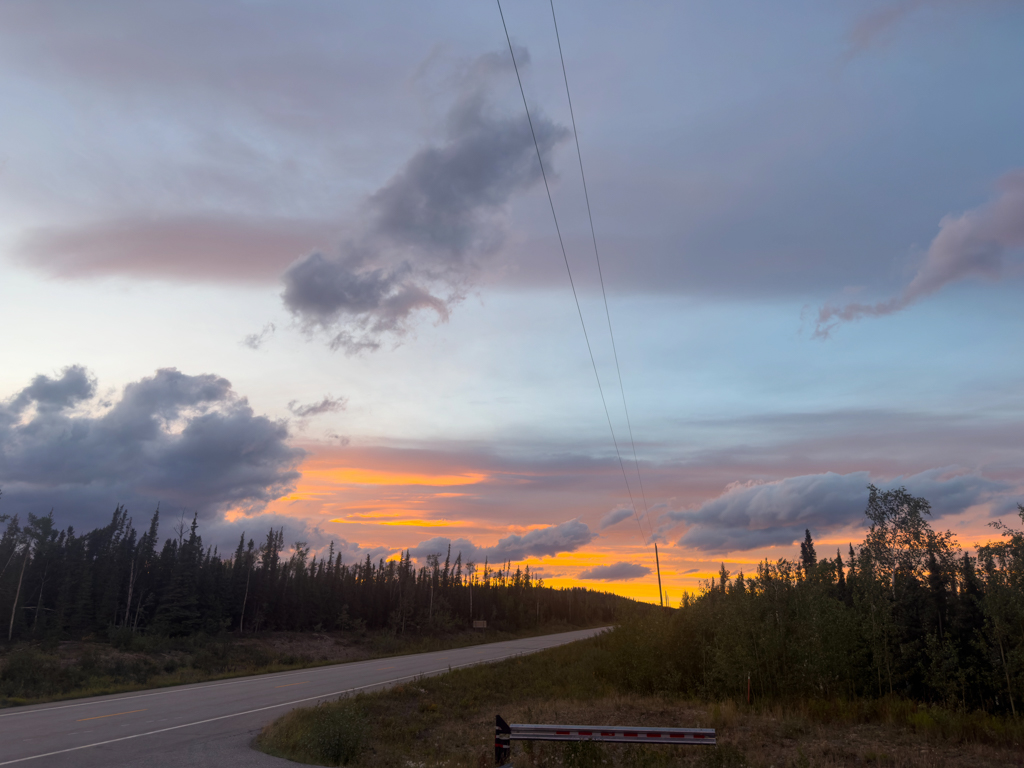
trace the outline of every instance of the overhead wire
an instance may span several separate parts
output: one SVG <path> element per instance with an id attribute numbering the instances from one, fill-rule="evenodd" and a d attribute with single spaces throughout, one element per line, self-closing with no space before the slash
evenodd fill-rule
<path id="1" fill-rule="evenodd" d="M 645 546 L 650 546 L 643 529 L 618 444 L 590 340 L 561 232 L 539 144 L 531 115 L 500 0 L 496 0 L 511 57 L 529 125 L 559 244 L 565 265 L 592 366 L 615 450 L 633 511 Z"/>
<path id="2" fill-rule="evenodd" d="M 589 198 L 577 129 L 571 98 L 564 58 L 553 0 L 549 0 L 559 53 L 577 153 L 593 245 L 613 354 L 632 451 L 647 522 L 652 538 L 654 534 L 650 519 L 649 508 L 647 502 L 628 410 L 627 402 L 615 340 L 596 237 L 596 233 Z"/>

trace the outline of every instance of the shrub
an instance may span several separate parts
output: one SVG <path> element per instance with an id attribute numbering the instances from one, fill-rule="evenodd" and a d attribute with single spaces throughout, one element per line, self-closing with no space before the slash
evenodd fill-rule
<path id="1" fill-rule="evenodd" d="M 325 703 L 290 713 L 263 731 L 258 740 L 260 748 L 272 754 L 315 764 L 337 766 L 346 765 L 357 759 L 364 747 L 366 731 L 366 721 L 357 700 L 347 699 L 332 703 Z"/>
<path id="2" fill-rule="evenodd" d="M 73 667 L 62 667 L 57 658 L 41 653 L 33 648 L 11 652 L 0 670 L 0 691 L 7 698 L 30 698 L 63 694 L 83 685 L 86 677 L 81 670 Z"/>

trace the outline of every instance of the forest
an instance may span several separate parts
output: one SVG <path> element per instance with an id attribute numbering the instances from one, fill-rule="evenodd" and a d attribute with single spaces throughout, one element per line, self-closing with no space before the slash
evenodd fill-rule
<path id="1" fill-rule="evenodd" d="M 108 526 L 79 535 L 70 527 L 58 530 L 52 516 L 9 518 L 0 541 L 0 608 L 5 636 L 15 642 L 107 638 L 120 633 L 168 637 L 243 635 L 272 631 L 382 630 L 397 633 L 443 632 L 466 628 L 472 619 L 485 619 L 492 628 L 517 631 L 559 622 L 577 625 L 620 624 L 602 643 L 610 644 L 605 673 L 622 689 L 639 693 L 670 693 L 706 700 L 862 700 L 895 697 L 971 711 L 1017 716 L 1024 700 L 1024 532 L 995 521 L 994 540 L 971 553 L 961 548 L 952 532 L 932 529 L 929 502 L 900 489 L 882 491 L 870 485 L 864 540 L 833 557 L 820 556 L 808 530 L 797 558 L 760 562 L 753 573 L 731 572 L 723 563 L 718 576 L 683 597 L 678 609 L 663 611 L 606 593 L 583 589 L 551 589 L 524 567 L 464 562 L 459 552 L 433 557 L 417 568 L 406 551 L 396 560 L 345 562 L 332 546 L 319 557 L 300 541 L 286 550 L 283 530 L 270 530 L 261 544 L 244 537 L 227 557 L 202 542 L 197 519 L 182 521 L 160 545 L 158 512 L 140 536 L 126 510 L 117 507 Z"/>
<path id="2" fill-rule="evenodd" d="M 197 518 L 177 523 L 172 535 L 159 544 L 159 511 L 153 514 L 147 529 L 140 535 L 126 509 L 117 506 L 108 525 L 80 535 L 70 526 L 59 530 L 52 515 L 30 516 L 24 524 L 16 517 L 0 516 L 6 528 L 0 540 L 0 608 L 6 641 L 103 640 L 115 634 L 138 633 L 174 637 L 232 632 L 244 635 L 265 631 L 391 630 L 395 632 L 443 632 L 466 628 L 472 619 L 485 620 L 492 629 L 518 631 L 557 622 L 580 626 L 614 622 L 632 600 L 583 588 L 552 589 L 531 574 L 528 566 L 463 562 L 461 553 L 430 556 L 422 567 L 415 567 L 407 551 L 396 560 L 345 562 L 333 545 L 320 558 L 302 541 L 286 549 L 283 529 L 269 531 L 261 545 L 243 535 L 235 551 L 227 558 L 203 543 Z"/>
<path id="3" fill-rule="evenodd" d="M 732 573 L 722 564 L 718 578 L 705 581 L 699 593 L 685 596 L 678 612 L 622 625 L 609 636 L 611 675 L 622 688 L 640 693 L 666 692 L 711 701 L 860 701 L 896 698 L 931 703 L 963 711 L 1020 716 L 1024 689 L 1024 533 L 999 522 L 991 523 L 998 536 L 972 555 L 959 547 L 952 532 L 936 532 L 929 523 L 930 503 L 901 489 L 883 491 L 869 485 L 866 536 L 860 544 L 832 557 L 819 557 L 809 530 L 797 559 L 760 562 L 754 574 Z M 1024 522 L 1024 506 L 1017 506 Z"/>

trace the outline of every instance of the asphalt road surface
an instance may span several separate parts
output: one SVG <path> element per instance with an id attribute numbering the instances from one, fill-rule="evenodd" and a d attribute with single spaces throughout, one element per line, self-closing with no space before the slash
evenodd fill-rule
<path id="1" fill-rule="evenodd" d="M 378 689 L 414 678 L 542 650 L 592 636 L 602 630 L 584 630 L 450 650 L 365 661 L 191 685 L 0 710 L 0 765 L 89 767 L 96 766 L 144 766 L 148 768 L 171 766 L 207 766 L 223 768 L 296 765 L 253 750 L 251 742 L 262 727 L 291 709 L 333 699 L 347 693 Z"/>

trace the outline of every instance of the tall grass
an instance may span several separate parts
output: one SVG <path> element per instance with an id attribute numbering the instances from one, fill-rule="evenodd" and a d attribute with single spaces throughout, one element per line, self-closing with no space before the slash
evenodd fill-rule
<path id="1" fill-rule="evenodd" d="M 466 631 L 443 634 L 397 634 L 391 631 L 306 634 L 302 633 L 277 633 L 251 637 L 193 635 L 179 638 L 117 631 L 111 633 L 110 642 L 19 644 L 0 654 L 0 707 L 200 682 L 209 680 L 294 669 L 364 659 L 443 650 L 580 628 L 557 623 L 518 632 Z M 292 651 L 292 646 L 303 648 L 311 636 L 321 639 L 325 647 L 315 651 Z"/>
<path id="2" fill-rule="evenodd" d="M 849 700 L 834 696 L 809 699 L 783 698 L 749 704 L 740 696 L 699 698 L 664 683 L 665 659 L 651 650 L 661 642 L 661 618 L 631 623 L 598 637 L 499 663 L 464 669 L 372 694 L 363 694 L 314 708 L 294 710 L 263 730 L 256 745 L 270 754 L 316 764 L 406 768 L 424 766 L 483 768 L 491 764 L 494 714 L 502 714 L 508 721 L 592 724 L 670 725 L 718 728 L 723 741 L 718 749 L 539 744 L 517 746 L 516 766 L 590 768 L 610 764 L 644 768 L 674 765 L 735 767 L 762 764 L 761 755 L 770 744 L 775 766 L 862 764 L 866 761 L 909 767 L 932 765 L 921 754 L 922 747 L 976 762 L 950 762 L 946 765 L 986 765 L 993 755 L 1003 758 L 1024 746 L 1024 727 L 1014 720 L 979 712 L 959 712 L 897 698 Z M 665 652 L 680 652 L 679 647 L 665 646 Z"/>

